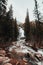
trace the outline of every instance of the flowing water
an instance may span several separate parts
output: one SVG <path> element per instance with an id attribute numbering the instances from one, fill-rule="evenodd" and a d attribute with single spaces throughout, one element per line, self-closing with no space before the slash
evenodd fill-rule
<path id="1" fill-rule="evenodd" d="M 16 46 L 12 46 L 9 50 L 11 51 L 13 47 L 17 52 L 28 53 L 28 52 L 31 53 L 31 52 L 35 53 L 35 51 L 29 47 L 28 48 L 25 44 L 25 39 L 20 39 L 26 36 L 24 36 L 24 31 L 20 26 L 19 29 L 19 36 Z M 40 49 L 37 51 L 43 55 L 43 49 Z M 43 61 L 39 62 L 36 64 L 40 65 L 43 65 Z M 14 43 L 14 42 L 13 41 L 13 43 Z"/>

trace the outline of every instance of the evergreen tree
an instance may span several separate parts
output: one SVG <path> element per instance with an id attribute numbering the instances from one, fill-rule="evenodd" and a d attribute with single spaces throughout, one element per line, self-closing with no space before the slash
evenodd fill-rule
<path id="1" fill-rule="evenodd" d="M 13 15 L 12 4 L 9 9 L 8 14 L 9 18 L 8 16 L 9 19 L 13 19 Z"/>
<path id="2" fill-rule="evenodd" d="M 6 0 L 0 0 L 0 36 L 2 39 L 3 41 L 4 39 L 5 35 L 4 37 L 5 33 L 4 29 L 6 25 L 5 26 L 6 14 L 6 2 L 7 4 Z"/>
<path id="3" fill-rule="evenodd" d="M 7 20 L 12 20 L 13 18 L 13 14 L 12 5 L 11 5 L 8 12 L 7 13 Z"/>
<path id="4" fill-rule="evenodd" d="M 40 13 L 38 5 L 37 0 L 33 0 L 35 1 L 35 5 L 34 12 L 36 20 L 39 22 L 41 18 L 41 13 Z"/>
<path id="5" fill-rule="evenodd" d="M 41 13 L 39 11 L 37 0 L 33 0 L 35 1 L 35 7 L 34 12 L 36 20 L 35 19 L 36 25 L 36 40 L 38 43 L 40 39 L 41 41 L 41 26 L 40 25 L 41 21 L 40 23 L 41 19 Z"/>
<path id="6" fill-rule="evenodd" d="M 27 11 L 27 15 L 25 21 L 24 30 L 24 34 L 27 42 L 30 38 L 30 28 L 29 17 L 28 8 Z"/>
<path id="7" fill-rule="evenodd" d="M 6 25 L 7 27 L 5 31 L 6 33 L 5 33 L 8 40 L 10 40 L 11 39 L 12 41 L 12 34 L 13 24 L 12 26 L 13 20 L 13 13 L 12 6 L 11 4 L 9 11 L 7 12 L 6 19 Z M 8 32 L 6 32 L 6 31 L 7 31 Z"/>
<path id="8" fill-rule="evenodd" d="M 13 33 L 13 40 L 16 41 L 17 41 L 18 36 L 19 34 L 17 22 L 16 18 L 15 18 L 13 26 L 13 31 L 12 29 Z"/>
<path id="9" fill-rule="evenodd" d="M 1 1 L 6 5 L 7 1 L 8 0 L 0 0 Z"/>
<path id="10" fill-rule="evenodd" d="M 0 0 L 0 16 L 3 15 L 5 15 L 6 11 L 6 2 L 7 4 L 6 0 Z"/>

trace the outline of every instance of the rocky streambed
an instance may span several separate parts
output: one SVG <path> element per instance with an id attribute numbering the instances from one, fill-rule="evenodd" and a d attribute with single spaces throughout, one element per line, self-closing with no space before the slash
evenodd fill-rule
<path id="1" fill-rule="evenodd" d="M 13 51 L 12 53 L 15 53 L 16 52 L 20 59 L 21 58 L 26 60 L 30 63 L 32 64 L 30 65 L 43 65 L 43 50 L 39 49 L 36 51 L 32 49 L 32 48 L 25 45 L 25 41 L 23 40 L 21 40 L 17 42 L 13 42 L 13 47 L 12 45 L 9 49 L 10 52 Z"/>

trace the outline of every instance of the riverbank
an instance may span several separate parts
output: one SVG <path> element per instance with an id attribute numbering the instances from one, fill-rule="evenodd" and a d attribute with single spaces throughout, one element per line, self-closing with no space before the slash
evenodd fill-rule
<path id="1" fill-rule="evenodd" d="M 3 63 L 3 65 L 5 65 L 6 64 L 7 65 L 7 62 L 9 65 L 18 65 L 19 64 L 19 65 L 43 65 L 43 62 L 42 61 L 43 61 L 43 50 L 42 51 L 40 49 L 37 52 L 30 47 L 29 47 L 24 44 L 24 41 L 22 40 L 21 41 L 17 41 L 17 42 L 12 42 L 13 45 L 10 46 L 8 48 L 6 47 L 6 49 L 0 49 L 0 63 Z M 22 41 L 22 42 L 21 42 Z M 42 64 L 41 64 L 42 63 Z"/>

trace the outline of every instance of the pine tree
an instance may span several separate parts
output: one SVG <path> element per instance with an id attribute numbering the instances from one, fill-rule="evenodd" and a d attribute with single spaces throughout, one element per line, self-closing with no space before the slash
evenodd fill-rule
<path id="1" fill-rule="evenodd" d="M 9 9 L 9 14 L 8 12 L 9 16 L 9 19 L 13 19 L 13 13 L 12 4 Z"/>
<path id="2" fill-rule="evenodd" d="M 4 41 L 4 37 L 6 36 L 4 36 L 5 32 L 4 29 L 6 25 L 5 26 L 6 14 L 6 2 L 7 4 L 6 0 L 0 0 L 0 37 L 3 37 L 2 41 L 3 39 Z"/>
<path id="3" fill-rule="evenodd" d="M 35 5 L 34 12 L 36 20 L 39 22 L 41 18 L 41 13 L 40 13 L 38 5 L 37 0 L 33 0 L 35 1 Z"/>
<path id="4" fill-rule="evenodd" d="M 0 0 L 0 16 L 5 15 L 6 11 L 6 5 L 7 1 L 5 0 Z"/>
<path id="5" fill-rule="evenodd" d="M 13 31 L 12 29 L 13 33 L 13 40 L 16 41 L 17 41 L 18 36 L 19 34 L 17 22 L 16 18 L 15 18 L 13 26 Z"/>
<path id="6" fill-rule="evenodd" d="M 27 13 L 25 21 L 24 30 L 24 34 L 27 42 L 30 38 L 30 28 L 29 17 L 28 9 L 27 8 Z"/>
<path id="7" fill-rule="evenodd" d="M 13 14 L 12 5 L 11 5 L 8 12 L 7 11 L 6 19 L 6 23 L 7 29 L 5 31 L 6 33 L 5 33 L 8 40 L 10 40 L 11 39 L 12 41 L 12 34 L 13 24 L 12 26 L 13 20 Z M 6 31 L 7 31 L 8 32 L 6 32 Z"/>
<path id="8" fill-rule="evenodd" d="M 7 3 L 7 0 L 0 0 L 1 1 L 5 4 Z"/>
<path id="9" fill-rule="evenodd" d="M 40 20 L 41 22 L 41 14 L 39 10 L 37 0 L 33 0 L 35 1 L 35 7 L 34 12 L 36 20 L 35 19 L 36 25 L 36 40 L 38 43 L 40 38 L 41 39 L 40 37 L 41 35 L 40 31 L 41 32 L 40 22 L 41 24 Z"/>

